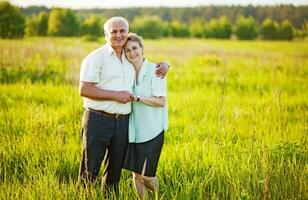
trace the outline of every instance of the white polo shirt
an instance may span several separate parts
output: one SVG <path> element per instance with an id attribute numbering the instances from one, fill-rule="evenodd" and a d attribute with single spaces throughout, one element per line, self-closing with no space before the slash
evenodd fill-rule
<path id="1" fill-rule="evenodd" d="M 102 89 L 116 91 L 127 91 L 132 92 L 132 88 L 134 83 L 135 75 L 135 71 L 133 66 L 126 58 L 123 51 L 122 54 L 122 62 L 117 58 L 115 53 L 112 47 L 108 43 L 103 46 L 95 50 L 85 57 L 83 61 L 81 66 L 80 79 L 81 82 L 89 82 L 96 83 L 97 87 Z M 126 114 L 131 113 L 131 102 L 125 104 L 114 101 L 102 101 L 94 100 L 84 97 L 83 96 L 84 104 L 84 108 L 91 108 L 97 110 L 101 110 L 109 113 Z"/>

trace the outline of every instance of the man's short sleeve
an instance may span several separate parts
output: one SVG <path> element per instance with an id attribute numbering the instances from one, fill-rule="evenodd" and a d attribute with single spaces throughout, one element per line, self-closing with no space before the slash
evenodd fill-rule
<path id="1" fill-rule="evenodd" d="M 166 77 L 162 79 L 161 77 L 157 77 L 155 74 L 154 77 L 152 79 L 152 95 L 156 97 L 161 97 L 161 96 L 165 97 L 166 95 Z"/>
<path id="2" fill-rule="evenodd" d="M 101 66 L 99 60 L 93 56 L 87 56 L 83 61 L 81 65 L 80 80 L 80 81 L 85 82 L 99 82 L 100 78 L 100 68 Z"/>

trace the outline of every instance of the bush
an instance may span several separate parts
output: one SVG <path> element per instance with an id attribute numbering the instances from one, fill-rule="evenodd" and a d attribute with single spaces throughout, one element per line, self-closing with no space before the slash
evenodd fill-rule
<path id="1" fill-rule="evenodd" d="M 131 26 L 131 30 L 136 33 L 140 35 L 142 35 L 143 38 L 148 38 L 153 39 L 162 37 L 164 34 L 167 35 L 168 31 L 166 30 L 167 28 L 166 24 L 158 17 L 156 16 L 146 16 L 142 17 L 136 17 L 132 23 Z"/>
<path id="2" fill-rule="evenodd" d="M 26 27 L 25 29 L 26 35 L 31 36 L 39 35 L 40 36 L 45 36 L 47 35 L 48 25 L 48 20 L 49 16 L 48 13 L 47 13 L 43 11 L 38 15 L 32 15 L 32 16 L 27 18 L 26 23 Z"/>
<path id="3" fill-rule="evenodd" d="M 209 38 L 221 38 L 225 39 L 230 38 L 232 31 L 231 25 L 228 19 L 224 16 L 223 16 L 219 19 L 213 19 L 208 23 L 205 26 L 205 36 Z"/>
<path id="4" fill-rule="evenodd" d="M 278 37 L 279 39 L 286 40 L 292 40 L 294 37 L 294 29 L 292 25 L 288 20 L 284 20 L 281 24 L 279 28 Z"/>
<path id="5" fill-rule="evenodd" d="M 206 36 L 205 33 L 206 32 L 205 29 L 205 24 L 203 20 L 201 19 L 195 19 L 191 21 L 189 28 L 190 35 L 193 37 L 201 38 Z"/>
<path id="6" fill-rule="evenodd" d="M 82 37 L 83 41 L 98 41 L 99 39 L 99 37 L 95 35 L 85 35 Z"/>
<path id="7" fill-rule="evenodd" d="M 25 26 L 26 24 L 25 30 L 25 34 L 28 36 L 33 36 L 37 35 L 38 22 L 36 16 L 32 15 L 32 16 L 27 18 L 26 21 Z"/>
<path id="8" fill-rule="evenodd" d="M 48 22 L 48 34 L 52 36 L 75 36 L 79 35 L 79 33 L 80 25 L 74 12 L 68 9 L 64 9 L 66 10 L 56 8 L 51 11 Z"/>
<path id="9" fill-rule="evenodd" d="M 102 35 L 102 28 L 103 26 L 100 19 L 98 17 L 94 16 L 89 16 L 89 17 L 85 19 L 82 25 L 81 30 L 82 35 L 90 35 L 98 37 Z"/>
<path id="10" fill-rule="evenodd" d="M 262 22 L 261 29 L 261 37 L 264 39 L 270 39 L 268 40 L 278 39 L 278 28 L 279 28 L 277 23 L 268 18 L 266 19 Z"/>
<path id="11" fill-rule="evenodd" d="M 188 27 L 187 25 L 176 20 L 175 20 L 170 23 L 171 31 L 170 31 L 172 36 L 177 37 L 187 37 L 189 36 L 189 32 Z"/>
<path id="12" fill-rule="evenodd" d="M 240 16 L 237 20 L 236 22 L 235 29 L 235 35 L 239 38 L 237 39 L 246 40 L 251 40 L 256 38 L 258 34 L 257 27 L 256 29 L 256 24 L 254 19 L 252 16 L 245 18 L 244 16 Z"/>
<path id="13" fill-rule="evenodd" d="M 303 31 L 305 36 L 308 36 L 308 22 L 306 22 L 302 27 Z"/>

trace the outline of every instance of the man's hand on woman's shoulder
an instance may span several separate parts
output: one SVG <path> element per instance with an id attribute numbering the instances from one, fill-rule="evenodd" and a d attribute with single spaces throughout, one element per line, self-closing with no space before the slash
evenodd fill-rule
<path id="1" fill-rule="evenodd" d="M 169 63 L 165 62 L 160 62 L 156 64 L 156 69 L 157 67 L 156 71 L 156 75 L 157 77 L 161 77 L 162 79 L 167 75 L 169 68 Z"/>

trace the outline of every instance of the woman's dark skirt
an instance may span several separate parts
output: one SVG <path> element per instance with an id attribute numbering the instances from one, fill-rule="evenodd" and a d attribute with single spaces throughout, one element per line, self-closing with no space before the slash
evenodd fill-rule
<path id="1" fill-rule="evenodd" d="M 148 141 L 141 143 L 129 143 L 127 149 L 123 166 L 123 168 L 137 173 L 146 176 L 152 177 L 156 176 L 156 172 L 160 156 L 164 141 L 164 131 L 162 131 L 159 135 L 152 139 Z M 145 161 L 146 161 L 146 167 L 145 165 L 144 175 L 142 172 Z"/>

